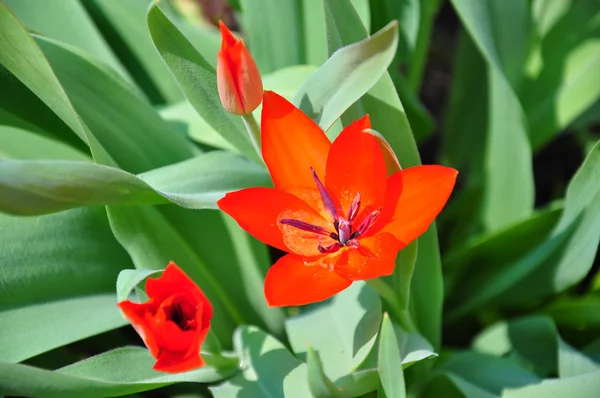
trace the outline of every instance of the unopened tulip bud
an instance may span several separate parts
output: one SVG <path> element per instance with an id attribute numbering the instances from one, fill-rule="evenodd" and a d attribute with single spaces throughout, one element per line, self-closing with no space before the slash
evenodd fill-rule
<path id="1" fill-rule="evenodd" d="M 253 58 L 241 39 L 236 39 L 223 22 L 220 20 L 219 24 L 222 36 L 222 44 L 221 49 L 218 54 L 217 71 L 217 75 L 218 89 L 221 102 L 224 108 L 231 113 L 240 115 L 249 114 L 260 105 L 263 93 L 263 89 L 262 80 L 257 66 Z"/>

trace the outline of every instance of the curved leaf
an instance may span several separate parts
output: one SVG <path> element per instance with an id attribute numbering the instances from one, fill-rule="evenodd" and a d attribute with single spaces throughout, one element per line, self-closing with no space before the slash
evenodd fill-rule
<path id="1" fill-rule="evenodd" d="M 76 207 L 96 205 L 142 205 L 167 203 L 171 201 L 186 208 L 216 208 L 216 201 L 230 191 L 252 186 L 270 185 L 270 178 L 264 169 L 230 152 L 210 152 L 186 161 L 150 171 L 136 176 L 119 169 L 92 163 L 61 161 L 28 161 L 0 160 L 0 185 L 5 193 L 0 200 L 0 210 L 16 215 L 36 215 L 54 212 Z"/>
<path id="2" fill-rule="evenodd" d="M 369 286 L 361 282 L 354 282 L 350 287 L 335 296 L 328 302 L 315 306 L 310 310 L 296 317 L 286 320 L 285 326 L 291 346 L 295 353 L 301 357 L 305 357 L 308 344 L 316 350 L 322 359 L 325 373 L 334 382 L 338 379 L 349 374 L 361 364 L 374 346 L 381 320 L 381 303 L 379 297 Z"/>
<path id="3" fill-rule="evenodd" d="M 337 50 L 304 84 L 296 94 L 293 101 L 301 110 L 315 121 L 325 131 L 355 102 L 374 86 L 386 72 L 394 56 L 398 41 L 398 26 L 396 22 L 392 22 L 372 36 Z"/>
<path id="4" fill-rule="evenodd" d="M 49 371 L 24 365 L 0 363 L 0 392 L 8 395 L 31 396 L 46 398 L 97 398 L 119 396 L 153 389 L 179 382 L 205 383 L 218 381 L 232 375 L 237 369 L 237 361 L 233 360 L 220 364 L 218 368 L 206 367 L 184 373 L 172 374 L 159 373 L 151 369 L 155 361 L 147 350 L 141 348 L 127 347 L 108 352 L 65 367 L 56 371 Z"/>

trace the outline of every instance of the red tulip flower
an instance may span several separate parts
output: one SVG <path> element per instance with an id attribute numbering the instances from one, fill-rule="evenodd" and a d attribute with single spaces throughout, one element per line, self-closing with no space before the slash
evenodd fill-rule
<path id="1" fill-rule="evenodd" d="M 221 49 L 218 54 L 217 69 L 217 76 L 218 90 L 222 105 L 228 111 L 234 114 L 240 115 L 249 114 L 260 105 L 263 93 L 263 89 L 262 80 L 257 66 L 253 58 L 241 39 L 236 39 L 223 22 L 219 21 L 222 38 L 222 44 Z"/>
<path id="2" fill-rule="evenodd" d="M 371 127 L 368 115 L 346 127 L 332 144 L 321 129 L 310 119 L 286 100 L 273 92 L 266 91 L 263 99 L 262 122 L 262 154 L 276 188 L 250 188 L 228 194 L 218 202 L 220 208 L 235 219 L 244 229 L 263 242 L 289 253 L 274 264 L 267 273 L 264 288 L 268 304 L 272 306 L 302 305 L 326 299 L 346 288 L 355 280 L 366 280 L 393 273 L 398 251 L 424 233 L 444 206 L 452 191 L 457 174 L 457 170 L 437 165 L 419 166 L 408 168 L 387 176 L 385 160 L 376 138 L 367 131 Z"/>
<path id="3" fill-rule="evenodd" d="M 213 312 L 211 304 L 201 290 L 174 262 L 170 262 L 160 278 L 148 278 L 146 285 L 146 290 L 149 300 L 141 304 L 136 303 L 126 300 L 117 304 L 142 338 L 153 356 L 157 359 L 154 369 L 160 371 L 172 373 L 187 371 L 204 366 L 204 362 L 200 355 L 200 347 L 207 337 Z"/>

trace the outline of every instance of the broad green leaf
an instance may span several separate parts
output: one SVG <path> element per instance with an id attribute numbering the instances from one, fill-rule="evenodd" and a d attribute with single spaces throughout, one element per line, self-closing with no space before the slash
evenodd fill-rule
<path id="1" fill-rule="evenodd" d="M 419 361 L 437 356 L 430 343 L 419 334 L 417 333 L 409 333 L 397 325 L 394 325 L 395 334 L 400 352 L 401 361 L 403 369 L 407 368 Z"/>
<path id="2" fill-rule="evenodd" d="M 574 1 L 571 5 L 562 0 L 547 3 L 547 8 L 551 7 L 541 22 L 544 35 L 534 48 L 537 52 L 537 70 L 525 83 L 521 89 L 523 104 L 530 123 L 530 137 L 534 151 L 547 144 L 558 133 L 593 104 L 600 96 L 600 43 L 597 38 L 600 33 L 600 17 L 597 12 L 598 4 L 593 0 Z"/>
<path id="3" fill-rule="evenodd" d="M 568 10 L 573 0 L 532 0 L 532 16 L 535 21 L 535 27 L 538 34 L 543 38 Z"/>
<path id="4" fill-rule="evenodd" d="M 368 38 L 340 49 L 333 54 L 305 83 L 296 94 L 294 102 L 301 110 L 315 121 L 325 131 L 356 101 L 372 88 L 386 72 L 389 65 L 393 58 L 397 44 L 398 36 L 398 28 L 396 23 L 392 22 L 380 31 Z"/>
<path id="5" fill-rule="evenodd" d="M 588 373 L 600 371 L 600 364 L 595 363 L 592 359 L 579 352 L 561 339 L 559 342 L 559 349 L 558 356 L 559 366 L 558 373 L 560 378 L 567 378 L 582 375 Z"/>
<path id="6" fill-rule="evenodd" d="M 337 380 L 334 385 L 343 397 L 353 398 L 362 396 L 368 393 L 376 390 L 379 382 L 379 378 L 377 368 L 371 369 L 359 370 Z"/>
<path id="7" fill-rule="evenodd" d="M 497 357 L 468 351 L 453 355 L 442 365 L 436 369 L 435 374 L 444 374 L 465 382 L 481 390 L 479 394 L 472 396 L 487 397 L 499 396 L 503 389 L 519 387 L 538 382 L 540 379 L 534 374 L 520 366 L 515 362 L 507 358 Z"/>
<path id="8" fill-rule="evenodd" d="M 29 29 L 65 43 L 79 48 L 91 54 L 96 58 L 104 62 L 126 79 L 132 81 L 128 72 L 123 66 L 113 51 L 107 43 L 79 0 L 54 4 L 48 2 L 32 0 L 5 0 L 6 4 L 22 23 Z"/>
<path id="9" fill-rule="evenodd" d="M 370 115 L 373 128 L 382 134 L 395 152 L 403 168 L 420 164 L 419 153 L 406 115 L 389 74 L 384 74 L 377 84 L 341 116 L 345 127 L 366 113 Z M 420 238 L 417 264 L 411 285 L 411 312 L 420 331 L 437 348 L 440 343 L 441 319 L 443 295 L 443 285 L 435 225 L 432 225 L 426 233 Z M 343 46 L 365 39 L 368 35 L 356 11 L 345 2 L 340 0 L 324 0 L 328 41 L 328 50 L 330 55 Z"/>
<path id="10" fill-rule="evenodd" d="M 493 354 L 499 356 L 509 356 L 515 358 L 542 377 L 550 377 L 557 374 L 561 377 L 570 377 L 600 369 L 590 358 L 574 349 L 562 339 L 552 319 L 546 316 L 533 315 L 521 318 L 508 322 L 500 322 L 483 331 L 475 340 L 474 346 L 478 351 Z"/>
<path id="11" fill-rule="evenodd" d="M 304 398 L 312 396 L 307 383 L 308 377 L 306 365 L 292 356 L 279 341 L 255 327 L 249 326 L 242 326 L 236 330 L 234 337 L 235 350 L 241 359 L 242 372 L 220 385 L 209 388 L 215 398 L 252 397 L 269 397 Z"/>
<path id="12" fill-rule="evenodd" d="M 189 102 L 187 100 L 159 109 L 160 116 L 169 123 L 173 129 L 177 129 L 180 133 L 201 144 L 221 149 L 238 152 L 236 148 L 226 140 L 200 116 Z"/>
<path id="13" fill-rule="evenodd" d="M 10 11 L 4 3 L 0 2 L 0 64 L 16 77 L 20 81 L 49 108 L 85 143 L 89 146 L 94 157 L 112 165 L 114 162 L 108 154 L 100 147 L 94 137 L 89 135 L 89 131 L 75 111 L 65 91 L 57 79 L 55 74 L 41 50 L 26 30 Z M 60 127 L 53 121 L 55 128 Z"/>
<path id="14" fill-rule="evenodd" d="M 145 21 L 145 17 L 148 6 L 150 0 L 136 0 L 121 2 L 116 2 L 108 0 L 92 0 L 84 3 L 89 13 L 94 16 L 100 30 L 115 43 L 115 49 L 122 58 L 125 65 L 131 72 L 133 78 L 153 103 L 170 103 L 182 100 L 183 96 L 171 74 L 162 62 L 153 45 Z"/>
<path id="15" fill-rule="evenodd" d="M 314 348 L 322 360 L 325 373 L 331 380 L 335 381 L 356 369 L 366 357 L 375 343 L 381 319 L 381 303 L 379 297 L 369 286 L 361 282 L 354 282 L 350 287 L 335 296 L 329 301 L 314 306 L 299 316 L 286 320 L 285 326 L 292 349 L 299 356 L 303 358 L 306 354 L 308 345 Z"/>
<path id="16" fill-rule="evenodd" d="M 27 396 L 34 396 L 44 398 L 98 398 L 125 395 L 154 389 L 180 382 L 206 383 L 221 380 L 235 373 L 237 366 L 236 360 L 232 360 L 222 364 L 217 368 L 207 366 L 193 371 L 174 374 L 167 374 L 154 371 L 152 367 L 155 361 L 147 350 L 135 347 L 126 347 L 101 354 L 55 371 L 44 370 L 24 365 L 0 363 L 0 392 L 8 395 Z"/>
<path id="17" fill-rule="evenodd" d="M 323 367 L 318 355 L 310 345 L 307 348 L 306 359 L 308 370 L 308 384 L 313 397 L 316 398 L 338 398 L 342 396 L 335 386 L 324 373 Z"/>
<path id="18" fill-rule="evenodd" d="M 259 68 L 262 73 L 269 73 L 287 66 L 305 63 L 302 38 L 301 0 L 289 0 L 285 1 L 273 0 L 240 0 L 242 12 L 241 19 L 243 30 L 247 34 L 249 48 Z"/>
<path id="19" fill-rule="evenodd" d="M 509 263 L 517 260 L 544 242 L 557 222 L 562 212 L 562 203 L 556 203 L 536 212 L 530 217 L 516 224 L 493 233 L 480 235 L 473 238 L 465 244 L 451 251 L 444 259 L 444 267 L 446 274 L 446 293 L 450 295 L 450 300 L 469 300 L 474 291 L 479 290 L 479 285 L 470 285 L 469 280 L 477 280 L 488 279 L 493 272 L 501 271 Z M 479 278 L 480 273 L 487 276 Z M 505 250 L 508 246 L 512 250 Z M 482 263 L 487 265 L 481 268 Z"/>
<path id="20" fill-rule="evenodd" d="M 489 231 L 493 231 L 528 217 L 532 213 L 534 202 L 534 188 L 531 153 L 523 111 L 511 84 L 515 86 L 519 83 L 522 65 L 524 61 L 528 34 L 527 27 L 527 6 L 525 2 L 508 2 L 500 0 L 452 0 L 453 4 L 463 23 L 489 66 L 489 72 L 487 77 L 489 108 L 486 147 L 484 162 L 484 177 L 485 185 L 482 217 L 485 228 Z M 514 28 L 500 30 L 499 26 L 506 20 L 511 20 Z"/>
<path id="21" fill-rule="evenodd" d="M 28 131 L 18 128 L 4 125 L 0 125 L 0 158 L 27 160 L 49 159 L 56 160 L 69 160 L 83 162 L 87 162 L 91 161 L 90 157 L 82 152 L 62 142 Z"/>
<path id="22" fill-rule="evenodd" d="M 44 302 L 0 311 L 0 322 L 3 326 L 0 332 L 0 346 L 4 348 L 0 354 L 0 360 L 6 362 L 19 362 L 55 348 L 125 325 L 127 321 L 122 317 L 116 305 L 116 296 L 112 293 L 84 296 Z"/>
<path id="23" fill-rule="evenodd" d="M 243 154 L 260 163 L 260 159 L 252 145 L 247 132 L 240 118 L 227 112 L 221 105 L 217 89 L 216 73 L 214 69 L 165 15 L 154 1 L 148 9 L 147 20 L 151 36 L 155 46 L 185 95 L 202 118 Z"/>
<path id="24" fill-rule="evenodd" d="M 507 389 L 502 393 L 502 398 L 540 398 L 553 396 L 560 397 L 596 398 L 600 387 L 600 372 L 592 372 L 580 376 L 557 379 L 550 379 L 542 381 L 541 383 L 516 389 Z"/>
<path id="25" fill-rule="evenodd" d="M 135 270 L 129 269 L 123 269 L 118 275 L 116 283 L 116 287 L 117 301 L 120 302 L 128 299 L 130 294 L 135 288 L 141 282 L 148 277 L 157 273 L 162 272 L 162 270 L 157 270 L 139 269 Z"/>
<path id="26" fill-rule="evenodd" d="M 426 398 L 433 398 L 442 396 L 446 398 L 462 398 L 466 397 L 473 398 L 497 398 L 498 396 L 487 391 L 464 379 L 453 374 L 444 373 L 436 376 L 430 379 L 429 383 L 425 389 L 423 395 Z"/>
<path id="27" fill-rule="evenodd" d="M 553 303 L 548 307 L 547 312 L 559 326 L 575 329 L 595 329 L 600 328 L 600 298 L 594 295 L 590 295 L 579 298 L 569 298 L 560 299 Z"/>
<path id="28" fill-rule="evenodd" d="M 112 236 L 104 210 L 100 208 L 84 208 L 38 217 L 16 217 L 0 214 L 0 286 L 0 308 L 5 309 L 30 303 L 41 302 L 82 295 L 113 292 L 117 274 L 121 269 L 130 267 L 131 261 L 127 254 Z"/>
<path id="29" fill-rule="evenodd" d="M 381 326 L 378 361 L 379 361 L 379 374 L 382 388 L 384 392 L 384 396 L 388 398 L 402 398 L 406 397 L 406 391 L 404 377 L 402 369 L 402 360 L 399 347 L 397 343 L 397 337 L 394 331 L 394 327 L 388 315 L 384 314 Z"/>
<path id="30" fill-rule="evenodd" d="M 36 37 L 37 42 L 47 58 L 60 83 L 66 92 L 78 116 L 91 131 L 87 138 L 96 162 L 107 164 L 94 153 L 100 148 L 92 142 L 91 134 L 124 170 L 135 173 L 143 172 L 187 159 L 193 155 L 192 147 L 186 139 L 170 129 L 167 123 L 163 121 L 151 105 L 134 92 L 128 84 L 106 67 L 78 51 L 46 38 Z"/>
<path id="31" fill-rule="evenodd" d="M 303 16 L 303 36 L 305 51 L 305 60 L 307 64 L 319 66 L 324 63 L 328 58 L 327 41 L 327 36 L 325 26 L 325 18 L 322 0 L 302 0 L 301 5 Z M 367 29 L 370 30 L 371 15 L 370 14 L 369 1 L 365 0 L 350 0 Z M 379 29 L 385 25 L 389 20 L 377 28 Z"/>
<path id="32" fill-rule="evenodd" d="M 168 203 L 170 201 L 187 208 L 216 208 L 216 201 L 224 196 L 227 192 L 251 186 L 270 185 L 270 179 L 264 169 L 230 152 L 211 152 L 188 160 L 135 176 L 119 169 L 92 163 L 61 161 L 26 161 L 0 160 L 0 184 L 5 192 L 0 201 L 0 210 L 16 215 L 35 215 L 59 211 L 75 207 L 95 205 L 140 205 Z"/>

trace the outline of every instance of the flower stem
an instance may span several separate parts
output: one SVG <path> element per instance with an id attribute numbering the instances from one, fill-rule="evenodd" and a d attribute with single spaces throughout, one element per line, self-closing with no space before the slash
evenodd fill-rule
<path id="1" fill-rule="evenodd" d="M 258 153 L 260 158 L 262 159 L 261 145 L 261 134 L 260 129 L 257 122 L 252 113 L 243 115 L 241 115 L 253 145 Z"/>
<path id="2" fill-rule="evenodd" d="M 371 286 L 388 304 L 392 313 L 405 331 L 410 332 L 416 332 L 417 330 L 407 308 L 401 305 L 399 298 L 393 288 L 379 278 L 367 280 L 367 284 Z"/>

